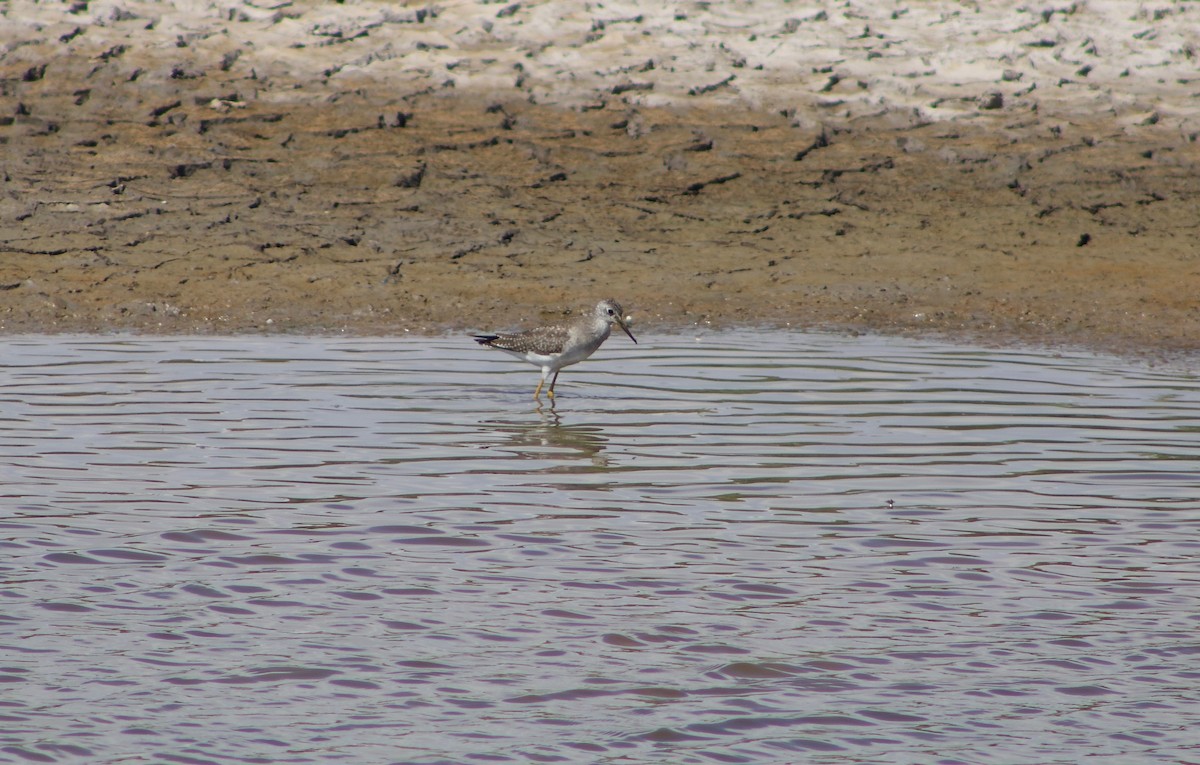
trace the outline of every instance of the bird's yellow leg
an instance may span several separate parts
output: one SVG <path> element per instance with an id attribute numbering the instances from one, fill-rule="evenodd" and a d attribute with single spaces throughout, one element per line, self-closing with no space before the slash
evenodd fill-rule
<path id="1" fill-rule="evenodd" d="M 552 399 L 554 398 L 554 387 L 556 383 L 558 375 L 558 372 L 556 371 L 549 387 L 548 392 L 549 397 Z"/>
<path id="2" fill-rule="evenodd" d="M 535 391 L 534 398 L 539 400 L 541 390 L 545 380 L 543 377 L 539 382 L 539 383 Z"/>

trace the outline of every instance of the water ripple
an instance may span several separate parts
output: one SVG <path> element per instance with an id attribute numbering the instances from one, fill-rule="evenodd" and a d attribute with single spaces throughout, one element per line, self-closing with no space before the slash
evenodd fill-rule
<path id="1" fill-rule="evenodd" d="M 1083 353 L 988 349 L 874 337 L 744 332 L 610 342 L 591 360 L 564 373 L 553 408 L 531 402 L 535 369 L 477 349 L 469 339 L 10 337 L 0 358 L 0 573 L 0 684 L 0 762 L 253 761 L 392 763 L 537 762 L 707 763 L 714 762 L 1181 762 L 1199 745 L 1193 663 L 1200 654 L 1200 451 L 1200 381 L 1188 370 Z"/>

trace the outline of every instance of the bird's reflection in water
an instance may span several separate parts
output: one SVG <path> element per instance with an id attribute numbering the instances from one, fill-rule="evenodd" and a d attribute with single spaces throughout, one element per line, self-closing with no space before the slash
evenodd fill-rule
<path id="1" fill-rule="evenodd" d="M 508 440 L 500 447 L 511 450 L 515 456 L 526 459 L 569 458 L 588 458 L 597 467 L 605 467 L 608 463 L 604 451 L 607 440 L 600 426 L 564 424 L 563 419 L 553 406 L 536 408 L 537 421 L 489 420 L 485 424 L 506 435 Z"/>

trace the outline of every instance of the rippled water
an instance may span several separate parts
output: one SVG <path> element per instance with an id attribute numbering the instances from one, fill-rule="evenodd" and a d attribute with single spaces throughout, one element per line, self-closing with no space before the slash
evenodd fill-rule
<path id="1" fill-rule="evenodd" d="M 645 337 L 637 347 L 615 336 L 592 360 L 564 372 L 554 408 L 532 405 L 537 370 L 462 339 L 8 337 L 0 357 L 0 762 L 175 763 L 1107 763 L 1200 761 L 1200 381 L 1186 370 L 1106 357 L 778 332 Z"/>

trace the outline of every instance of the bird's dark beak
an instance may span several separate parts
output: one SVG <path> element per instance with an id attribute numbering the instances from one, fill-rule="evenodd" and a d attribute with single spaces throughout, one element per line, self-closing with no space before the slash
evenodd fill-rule
<path id="1" fill-rule="evenodd" d="M 629 328 L 621 317 L 617 317 L 616 320 L 617 323 L 621 328 L 630 338 L 636 345 L 638 342 L 631 332 Z"/>

